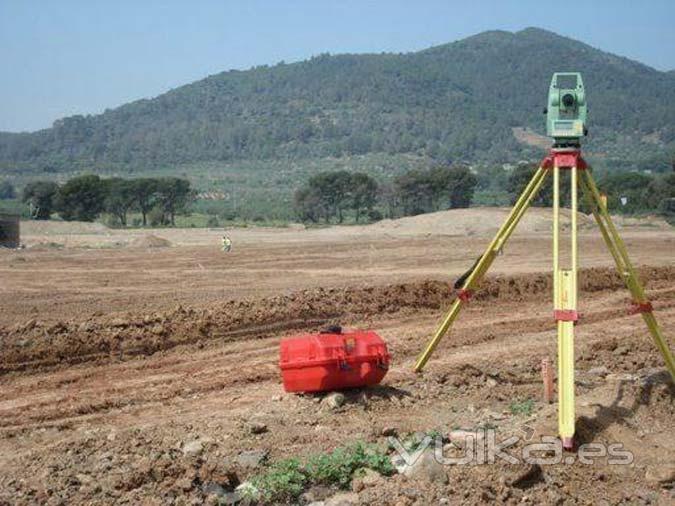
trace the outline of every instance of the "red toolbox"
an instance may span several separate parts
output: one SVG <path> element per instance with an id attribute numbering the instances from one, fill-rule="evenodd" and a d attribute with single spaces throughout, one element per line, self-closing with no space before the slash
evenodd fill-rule
<path id="1" fill-rule="evenodd" d="M 304 335 L 282 339 L 280 347 L 280 368 L 282 372 L 284 388 L 287 392 L 312 392 L 334 390 L 378 384 L 384 377 L 389 367 L 390 355 L 382 338 L 372 331 L 351 331 L 343 332 L 337 328 L 324 333 Z"/>

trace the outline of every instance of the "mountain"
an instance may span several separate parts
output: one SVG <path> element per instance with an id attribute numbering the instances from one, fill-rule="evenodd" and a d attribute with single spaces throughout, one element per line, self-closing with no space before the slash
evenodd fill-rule
<path id="1" fill-rule="evenodd" d="M 235 161 L 284 159 L 297 161 L 376 153 L 409 154 L 451 161 L 504 162 L 537 157 L 541 154 L 542 114 L 551 75 L 554 71 L 581 71 L 586 85 L 590 114 L 588 151 L 601 158 L 667 158 L 675 147 L 675 89 L 671 73 L 661 72 L 640 63 L 592 48 L 585 44 L 535 27 L 516 32 L 492 31 L 414 53 L 319 55 L 307 61 L 223 72 L 173 90 L 155 98 L 136 101 L 98 115 L 68 117 L 55 122 L 53 127 L 32 133 L 0 133 L 0 172 L 54 172 L 75 170 L 136 172 L 182 167 L 195 162 L 229 163 Z"/>

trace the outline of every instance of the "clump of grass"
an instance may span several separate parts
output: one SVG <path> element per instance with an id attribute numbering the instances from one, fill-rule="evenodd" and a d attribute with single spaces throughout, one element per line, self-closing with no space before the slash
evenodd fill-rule
<path id="1" fill-rule="evenodd" d="M 527 399 L 520 401 L 513 401 L 509 406 L 510 412 L 514 415 L 523 415 L 527 416 L 531 415 L 534 409 L 534 399 Z"/>
<path id="2" fill-rule="evenodd" d="M 336 486 L 343 489 L 348 487 L 355 473 L 360 470 L 367 469 L 372 469 L 384 475 L 390 475 L 395 471 L 388 456 L 375 446 L 360 442 L 351 445 L 338 448 L 331 452 L 319 454 L 309 457 L 304 464 L 295 458 L 288 459 L 277 462 L 269 467 L 267 471 L 256 476 L 251 479 L 252 490 L 247 493 L 258 502 L 275 503 L 296 499 L 307 486 L 316 485 Z"/>
<path id="3" fill-rule="evenodd" d="M 265 473 L 255 476 L 251 481 L 252 488 L 246 489 L 246 495 L 250 496 L 249 498 L 257 501 L 270 502 L 281 502 L 294 499 L 301 494 L 308 482 L 308 477 L 298 459 L 291 458 L 274 463 Z"/>

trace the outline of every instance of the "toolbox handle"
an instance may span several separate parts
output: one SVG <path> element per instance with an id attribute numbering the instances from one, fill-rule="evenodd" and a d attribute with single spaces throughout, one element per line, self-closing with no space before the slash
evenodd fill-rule
<path id="1" fill-rule="evenodd" d="M 330 325 L 325 328 L 321 330 L 320 330 L 319 334 L 342 334 L 342 327 L 339 325 Z"/>

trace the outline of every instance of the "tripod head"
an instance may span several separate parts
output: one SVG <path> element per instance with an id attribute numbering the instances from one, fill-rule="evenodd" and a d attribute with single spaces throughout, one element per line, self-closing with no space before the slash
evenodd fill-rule
<path id="1" fill-rule="evenodd" d="M 554 147 L 578 147 L 580 143 L 580 138 L 588 134 L 586 126 L 587 110 L 584 86 L 580 73 L 572 72 L 565 73 L 554 73 L 550 85 L 548 97 L 548 106 L 544 111 L 546 117 L 547 135 L 554 139 Z"/>

